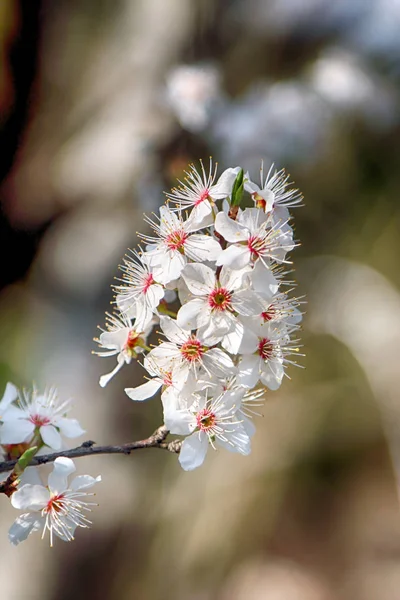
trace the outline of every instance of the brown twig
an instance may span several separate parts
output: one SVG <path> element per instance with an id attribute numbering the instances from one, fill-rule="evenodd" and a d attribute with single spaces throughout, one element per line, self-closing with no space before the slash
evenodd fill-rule
<path id="1" fill-rule="evenodd" d="M 166 450 L 173 453 L 179 453 L 182 442 L 179 440 L 165 441 L 169 433 L 164 425 L 156 430 L 152 435 L 145 439 L 120 445 L 96 446 L 94 442 L 90 440 L 83 443 L 78 447 L 41 456 L 35 455 L 28 466 L 36 466 L 52 462 L 59 457 L 67 457 L 71 459 L 86 456 L 91 456 L 101 454 L 123 454 L 127 455 L 136 450 L 147 448 L 158 448 Z M 15 466 L 18 460 L 11 460 L 0 463 L 0 473 L 6 472 L 12 470 Z M 10 489 L 10 483 L 8 479 L 0 484 L 0 493 L 7 493 Z"/>

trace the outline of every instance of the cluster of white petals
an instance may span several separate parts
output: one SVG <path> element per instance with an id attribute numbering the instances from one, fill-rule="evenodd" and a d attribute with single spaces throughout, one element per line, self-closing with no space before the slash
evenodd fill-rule
<path id="1" fill-rule="evenodd" d="M 194 469 L 203 463 L 208 448 L 222 446 L 231 451 L 246 454 L 250 453 L 254 424 L 247 416 L 253 412 L 245 409 L 256 399 L 260 399 L 266 389 L 275 390 L 280 386 L 289 364 L 297 364 L 293 358 L 299 351 L 297 336 L 301 320 L 300 299 L 288 296 L 284 268 L 290 261 L 288 253 L 296 247 L 289 208 L 301 204 L 302 196 L 291 184 L 285 172 L 271 170 L 258 186 L 240 167 L 226 169 L 220 176 L 210 160 L 210 169 L 190 167 L 183 182 L 169 193 L 158 214 L 145 218 L 151 233 L 140 234 L 141 246 L 124 257 L 119 284 L 114 286 L 116 313 L 107 316 L 107 327 L 96 340 L 100 347 L 99 356 L 116 356 L 117 364 L 113 370 L 99 379 L 102 387 L 126 364 L 137 358 L 144 371 L 145 383 L 124 390 L 131 400 L 142 401 L 161 393 L 165 425 L 171 433 L 184 436 L 179 461 L 185 470 Z M 156 346 L 148 342 L 154 326 L 163 337 Z"/>

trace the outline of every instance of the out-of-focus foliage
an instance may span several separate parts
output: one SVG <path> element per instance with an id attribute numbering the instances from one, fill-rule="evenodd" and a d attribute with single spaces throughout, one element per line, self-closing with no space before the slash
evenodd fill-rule
<path id="1" fill-rule="evenodd" d="M 400 581 L 400 519 L 396 473 L 400 468 L 396 442 L 400 429 L 398 389 L 400 210 L 399 118 L 400 0 L 237 0 L 230 2 L 170 0 L 4 2 L 0 3 L 0 118 L 2 141 L 1 233 L 3 273 L 0 300 L 0 373 L 2 382 L 54 384 L 65 397 L 74 396 L 77 416 L 96 442 L 113 443 L 148 435 L 162 421 L 155 404 L 133 405 L 121 391 L 121 380 L 102 391 L 97 383 L 102 365 L 90 354 L 97 325 L 110 298 L 109 284 L 126 247 L 136 244 L 136 230 L 143 230 L 142 212 L 155 210 L 188 163 L 212 154 L 222 168 L 237 163 L 256 176 L 261 162 L 287 168 L 305 197 L 305 206 L 295 210 L 296 232 L 303 245 L 295 256 L 300 293 L 309 297 L 304 324 L 305 370 L 293 370 L 279 393 L 266 401 L 252 454 L 246 458 L 216 454 L 198 472 L 181 473 L 175 457 L 149 451 L 140 456 L 93 458 L 93 470 L 104 476 L 92 530 L 80 533 L 73 545 L 58 544 L 52 554 L 34 538 L 16 550 L 9 549 L 5 533 L 14 515 L 4 498 L 1 510 L 1 580 L 4 599 L 90 599 L 263 600 L 398 600 Z M 139 373 L 133 368 L 120 376 L 129 387 L 138 384 Z M 30 577 L 18 577 L 21 560 Z"/>

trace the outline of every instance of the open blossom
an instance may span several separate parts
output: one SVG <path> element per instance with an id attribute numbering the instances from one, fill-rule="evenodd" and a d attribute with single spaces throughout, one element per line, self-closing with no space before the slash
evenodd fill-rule
<path id="1" fill-rule="evenodd" d="M 186 266 L 182 274 L 183 279 L 194 298 L 182 306 L 177 315 L 177 324 L 188 330 L 196 329 L 206 343 L 213 345 L 222 340 L 227 334 L 236 333 L 237 341 L 237 347 L 240 343 L 243 328 L 237 315 L 247 316 L 259 314 L 267 305 L 254 291 L 243 286 L 242 281 L 248 270 L 235 271 L 223 266 L 217 277 L 216 271 L 205 265 L 199 264 L 192 264 Z"/>
<path id="2" fill-rule="evenodd" d="M 193 334 L 189 331 L 182 328 L 172 319 L 168 317 L 161 317 L 160 324 L 163 332 L 169 341 L 161 343 L 150 352 L 148 356 L 150 360 L 155 362 L 164 370 L 174 372 L 185 385 L 189 379 L 196 379 L 204 372 L 219 377 L 223 377 L 227 374 L 233 374 L 236 370 L 233 362 L 227 353 L 218 348 L 210 348 L 205 345 L 201 336 Z"/>
<path id="3" fill-rule="evenodd" d="M 166 206 L 161 206 L 159 223 L 148 220 L 151 226 L 159 237 L 140 235 L 148 244 L 145 256 L 154 273 L 155 278 L 161 283 L 166 284 L 179 278 L 184 267 L 189 259 L 196 262 L 211 261 L 215 262 L 221 251 L 221 247 L 218 241 L 209 235 L 193 233 L 199 229 L 199 225 L 189 218 L 185 221 L 180 213 L 176 214 Z"/>
<path id="4" fill-rule="evenodd" d="M 136 318 L 137 322 L 145 326 L 150 322 L 160 302 L 165 294 L 163 286 L 155 279 L 154 274 L 147 263 L 146 256 L 135 251 L 131 251 L 124 259 L 120 269 L 123 273 L 121 284 L 113 286 L 116 293 L 116 303 L 120 311 L 128 318 Z"/>
<path id="5" fill-rule="evenodd" d="M 148 323 L 142 328 L 140 323 L 134 322 L 129 318 L 122 315 L 113 315 L 107 314 L 107 330 L 103 330 L 99 338 L 95 340 L 99 345 L 102 350 L 96 352 L 99 356 L 106 357 L 117 355 L 117 365 L 111 372 L 101 377 L 99 383 L 104 388 L 114 375 L 126 364 L 130 364 L 130 362 L 141 354 L 146 346 L 147 337 L 150 333 L 152 328 L 152 322 Z"/>
<path id="6" fill-rule="evenodd" d="M 213 224 L 213 208 L 217 200 L 222 200 L 230 196 L 235 179 L 240 169 L 239 167 L 226 169 L 215 184 L 217 169 L 217 164 L 213 170 L 211 157 L 210 159 L 209 172 L 206 173 L 203 163 L 201 161 L 201 174 L 197 171 L 194 165 L 191 165 L 186 173 L 185 183 L 180 181 L 178 188 L 174 188 L 171 193 L 166 194 L 167 198 L 176 205 L 177 210 L 181 210 L 193 208 L 191 215 L 191 220 L 198 225 L 205 227 Z"/>
<path id="7" fill-rule="evenodd" d="M 174 411 L 172 410 L 165 414 L 165 425 L 173 433 L 187 436 L 183 442 L 179 457 L 179 461 L 184 470 L 192 470 L 200 466 L 203 462 L 210 444 L 214 449 L 216 444 L 233 452 L 237 452 L 245 455 L 251 453 L 250 438 L 244 426 L 239 411 L 243 394 L 243 390 L 235 390 L 226 392 L 214 398 L 207 399 L 206 395 L 199 397 L 197 401 L 187 408 L 179 408 Z"/>
<path id="8" fill-rule="evenodd" d="M 94 495 L 85 491 L 102 480 L 100 476 L 94 478 L 88 475 L 76 476 L 69 485 L 68 478 L 76 469 L 72 460 L 65 457 L 59 457 L 54 462 L 53 471 L 49 474 L 47 486 L 27 484 L 21 486 L 11 497 L 11 502 L 14 508 L 24 511 L 16 520 L 9 530 L 9 540 L 13 545 L 17 545 L 35 531 L 42 531 L 42 539 L 49 531 L 50 546 L 53 546 L 54 536 L 58 537 L 64 541 L 70 541 L 74 539 L 74 534 L 77 527 L 88 528 L 91 524 L 86 515 L 96 503 L 87 502 L 86 498 Z"/>
<path id="9" fill-rule="evenodd" d="M 222 251 L 216 262 L 217 265 L 226 265 L 233 269 L 241 269 L 259 259 L 263 261 L 271 259 L 281 262 L 285 260 L 286 253 L 294 247 L 291 228 L 283 225 L 272 226 L 270 217 L 260 209 L 250 208 L 240 212 L 236 220 L 232 220 L 226 213 L 221 212 L 216 216 L 215 229 L 231 245 Z"/>
<path id="10" fill-rule="evenodd" d="M 83 435 L 84 431 L 76 419 L 65 417 L 70 407 L 70 400 L 61 402 L 55 389 L 51 388 L 40 395 L 36 389 L 31 392 L 24 390 L 19 396 L 17 403 L 6 409 L 2 417 L 3 423 L 0 430 L 0 443 L 4 445 L 13 444 L 18 444 L 31 441 L 37 432 L 46 445 L 55 450 L 59 450 L 62 446 L 62 436 L 73 438 Z"/>
<path id="11" fill-rule="evenodd" d="M 281 210 L 279 214 L 281 219 L 287 220 L 289 217 L 288 207 L 292 207 L 300 204 L 303 198 L 301 193 L 296 189 L 290 188 L 289 176 L 286 174 L 284 168 L 277 172 L 276 169 L 272 175 L 273 168 L 272 164 L 265 179 L 263 173 L 263 164 L 260 171 L 261 181 L 261 187 L 250 180 L 249 174 L 246 172 L 244 188 L 252 195 L 257 208 L 261 208 L 266 212 Z"/>
<path id="12" fill-rule="evenodd" d="M 259 381 L 271 390 L 275 390 L 280 387 L 287 363 L 296 364 L 287 357 L 298 353 L 297 340 L 292 340 L 290 334 L 296 330 L 289 329 L 283 324 L 276 323 L 260 318 L 258 322 L 251 319 L 246 319 L 246 335 L 242 346 L 239 350 L 242 354 L 238 369 L 237 382 L 251 390 Z"/>

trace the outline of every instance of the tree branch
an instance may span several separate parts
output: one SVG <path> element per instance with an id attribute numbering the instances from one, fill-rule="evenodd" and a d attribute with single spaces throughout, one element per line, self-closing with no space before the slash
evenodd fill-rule
<path id="1" fill-rule="evenodd" d="M 127 455 L 136 450 L 147 448 L 158 448 L 166 450 L 173 453 L 179 453 L 182 442 L 176 439 L 169 442 L 165 441 L 169 433 L 164 425 L 158 428 L 152 435 L 145 439 L 120 445 L 96 446 L 94 442 L 90 440 L 82 443 L 81 445 L 75 448 L 40 456 L 36 455 L 32 459 L 29 466 L 36 466 L 52 462 L 59 457 L 67 457 L 72 459 L 85 456 L 89 456 L 101 454 L 123 454 Z M 0 462 L 0 473 L 6 472 L 12 470 L 18 461 L 16 460 L 9 460 L 11 461 Z M 5 493 L 9 486 L 7 481 L 0 483 L 0 493 Z"/>

